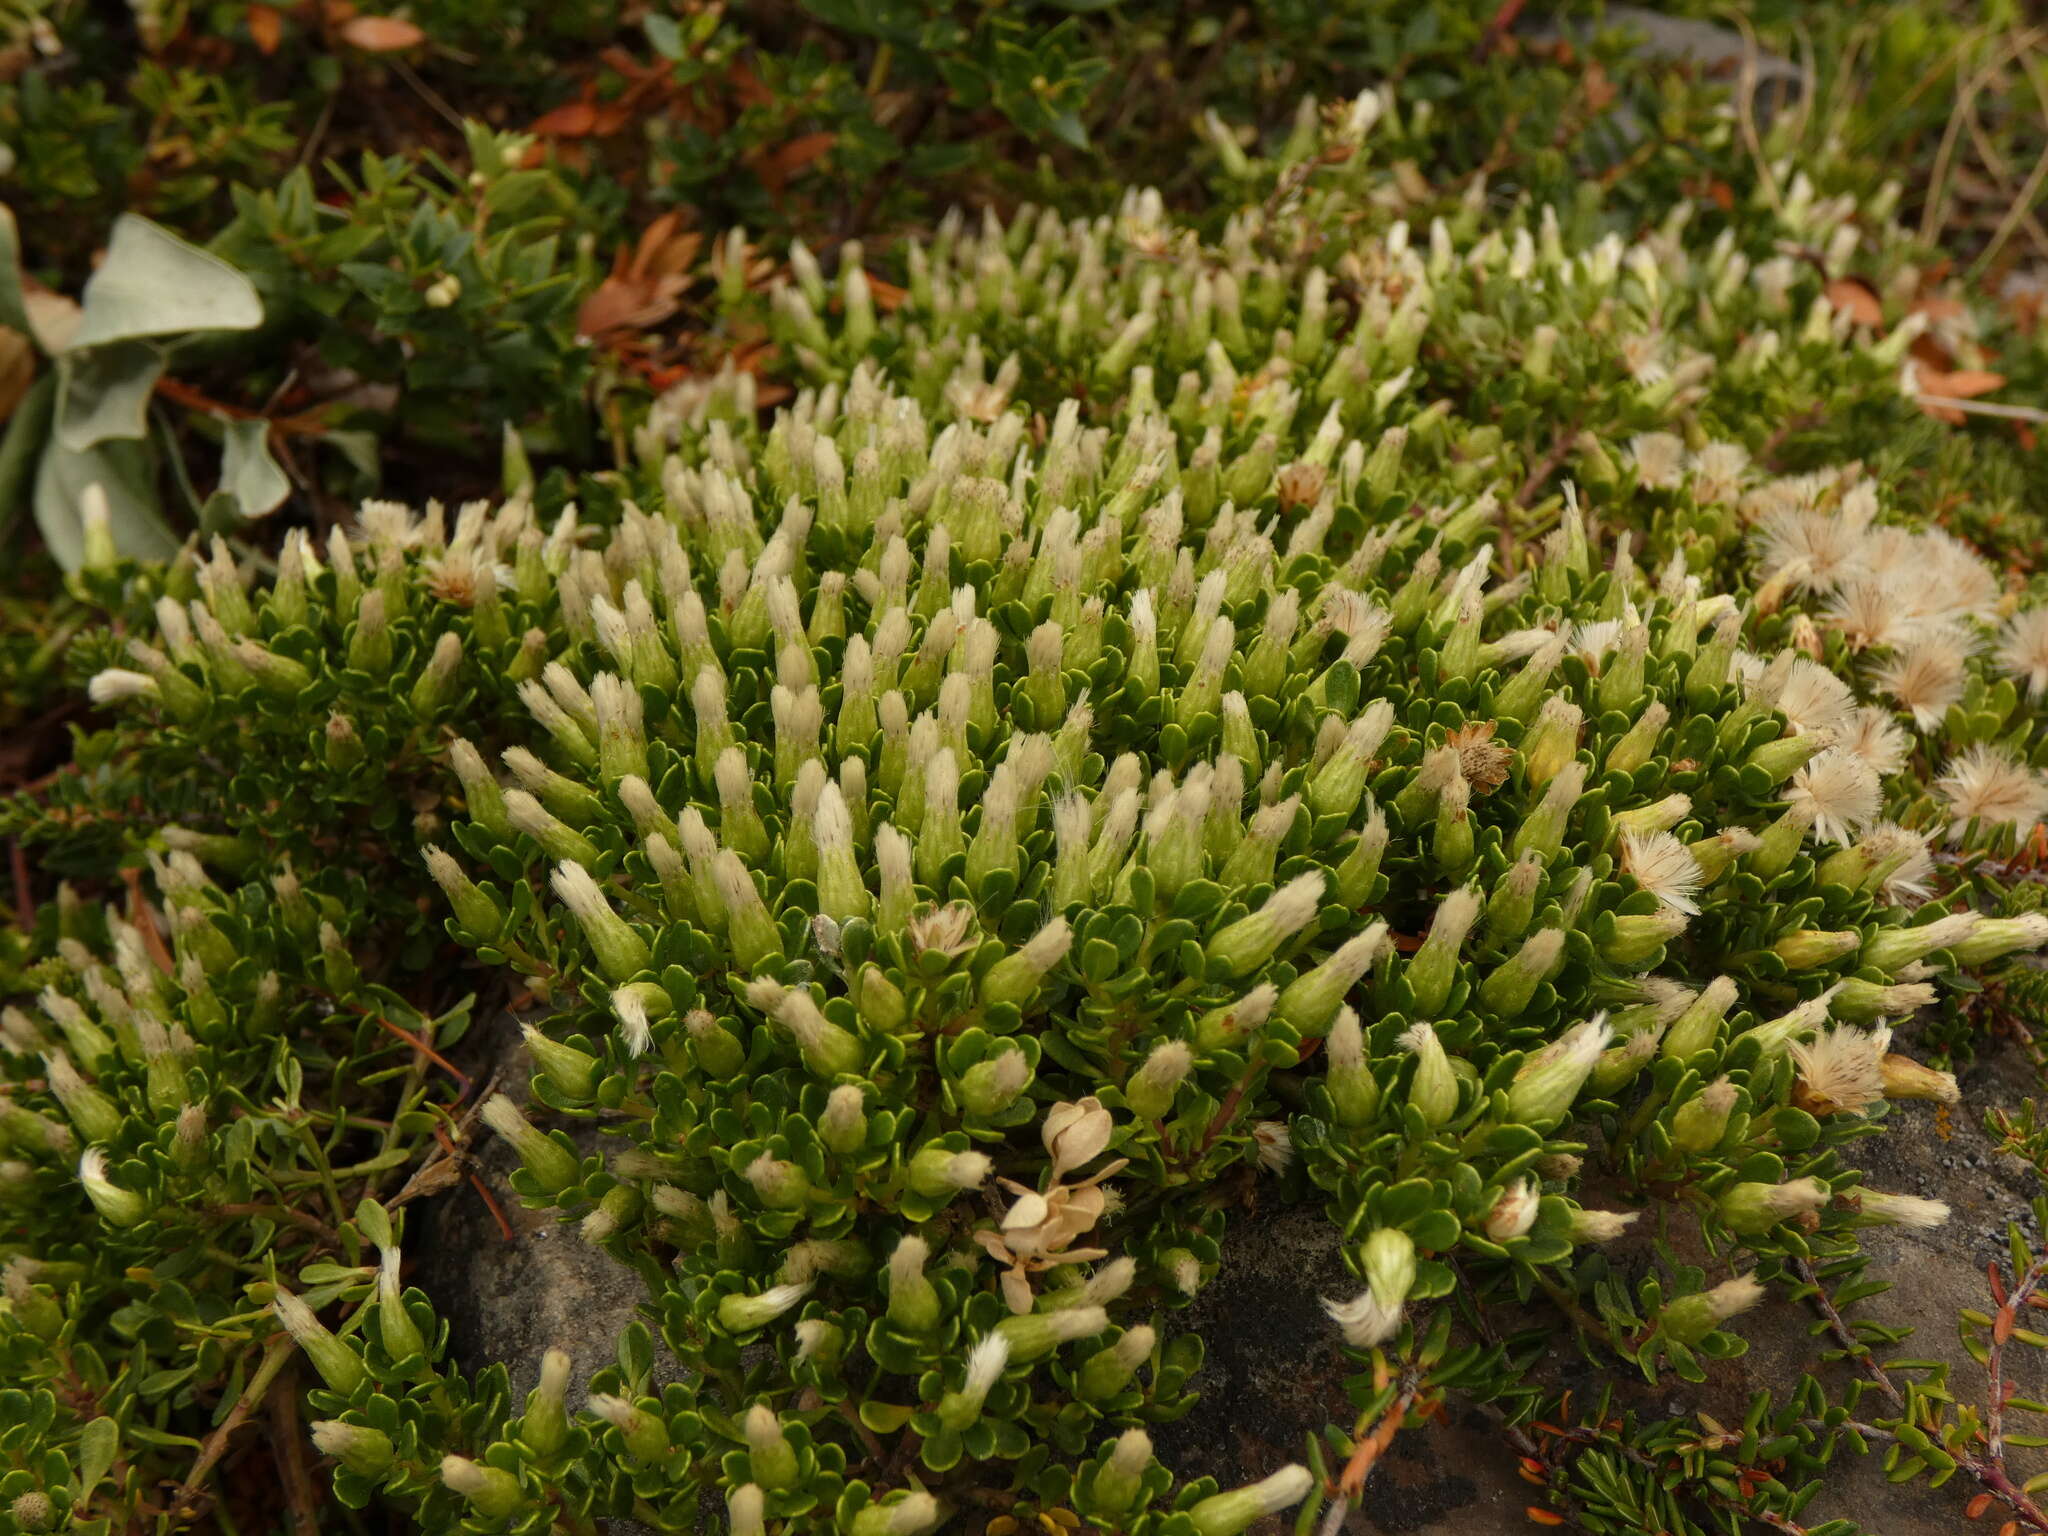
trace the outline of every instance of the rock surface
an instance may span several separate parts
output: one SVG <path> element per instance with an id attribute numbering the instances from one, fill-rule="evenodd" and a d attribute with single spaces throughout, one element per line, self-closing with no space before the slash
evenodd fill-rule
<path id="1" fill-rule="evenodd" d="M 1247 1482 L 1301 1457 L 1308 1436 L 1353 1415 L 1343 1389 L 1348 1370 L 1320 1301 L 1355 1289 L 1340 1259 L 1338 1234 L 1316 1207 L 1266 1206 L 1234 1219 L 1221 1271 L 1174 1323 L 1202 1334 L 1208 1357 L 1197 1382 L 1203 1396 L 1189 1417 L 1154 1434 L 1162 1458 L 1181 1474 Z M 1999 1154 L 1981 1126 L 1983 1112 L 2041 1092 L 2033 1066 L 2018 1045 L 1997 1043 L 1962 1074 L 1965 1104 L 1950 1116 L 1922 1103 L 1893 1106 L 1883 1132 L 1850 1147 L 1873 1187 L 1947 1200 L 1955 1212 L 1948 1226 L 1929 1232 L 1874 1228 L 1865 1239 L 1873 1274 L 1895 1288 L 1860 1305 L 1859 1314 L 1884 1323 L 1915 1325 L 1915 1335 L 1889 1354 L 1946 1361 L 1958 1401 L 1981 1401 L 1986 1374 L 1959 1346 L 1956 1312 L 1986 1306 L 1984 1265 L 2003 1256 L 2008 1219 L 2033 1232 L 2028 1204 L 2037 1191 L 2031 1168 Z M 565 1347 L 584 1376 L 614 1358 L 617 1337 L 644 1298 L 638 1278 L 582 1242 L 575 1229 L 522 1210 L 504 1182 L 511 1155 L 486 1136 L 475 1163 L 516 1231 L 508 1244 L 481 1198 L 465 1184 L 413 1208 L 420 1282 L 450 1321 L 455 1359 L 468 1370 L 505 1361 L 518 1399 L 533 1386 L 542 1350 Z M 1363 1507 L 1344 1528 L 1361 1536 L 1516 1536 L 1535 1529 L 1523 1513 L 1537 1492 L 1517 1476 L 1514 1455 L 1485 1416 L 1471 1411 L 1399 1437 L 1369 1480 Z M 1750 1352 L 1720 1366 L 1702 1389 L 1662 1400 L 1639 1383 L 1621 1384 L 1625 1405 L 1654 1418 L 1699 1408 L 1736 1423 L 1754 1392 L 1814 1369 L 1825 1341 L 1810 1337 L 1810 1311 L 1775 1300 L 1743 1319 Z M 1879 1459 L 1842 1452 L 1804 1522 L 1847 1516 L 1879 1536 L 1951 1536 L 1975 1487 L 1960 1477 L 1942 1489 L 1887 1484 Z M 528 1068 L 509 1019 L 472 1048 L 517 1098 Z M 2021 1397 L 2048 1398 L 2048 1356 L 2018 1348 L 2009 1355 Z M 1554 1385 L 1596 1393 L 1605 1379 L 1568 1360 Z M 2041 1451 L 2015 1449 L 2008 1461 L 2017 1482 L 2048 1467 Z M 1616 1246 L 1624 1266 L 1648 1265 L 1648 1238 Z M 1820 1367 L 1831 1391 L 1839 1391 L 1847 1366 Z M 641 1536 L 642 1526 L 614 1521 L 613 1536 Z"/>

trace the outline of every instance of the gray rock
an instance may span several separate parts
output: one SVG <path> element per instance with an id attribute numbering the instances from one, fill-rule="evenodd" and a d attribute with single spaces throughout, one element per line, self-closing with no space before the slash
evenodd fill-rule
<path id="1" fill-rule="evenodd" d="M 583 1241 L 575 1226 L 523 1208 L 505 1178 L 518 1161 L 503 1141 L 479 1130 L 472 1167 L 490 1190 L 514 1235 L 509 1242 L 480 1194 L 466 1182 L 410 1207 L 408 1246 L 419 1262 L 414 1279 L 450 1324 L 450 1351 L 456 1363 L 470 1373 L 501 1361 L 507 1366 L 515 1409 L 537 1382 L 542 1353 L 557 1346 L 571 1354 L 578 1383 L 616 1359 L 618 1339 L 647 1298 L 639 1275 Z M 483 1078 L 497 1071 L 500 1089 L 521 1102 L 532 1070 L 514 1020 L 508 1015 L 481 1029 L 468 1044 Z M 609 1521 L 610 1536 L 656 1536 L 650 1529 L 634 1521 Z M 662 1361 L 676 1369 L 656 1335 L 658 1377 Z"/>
<path id="2" fill-rule="evenodd" d="M 1622 29 L 1635 35 L 1635 50 L 1640 56 L 1689 64 L 1708 77 L 1726 80 L 1733 88 L 1740 82 L 1746 61 L 1753 59 L 1755 74 L 1753 101 L 1758 128 L 1766 127 L 1775 113 L 1796 104 L 1805 88 L 1802 70 L 1788 59 L 1751 45 L 1738 30 L 1707 21 L 1668 15 L 1641 5 L 1608 4 L 1601 10 L 1602 30 Z M 1592 23 L 1580 17 L 1530 14 L 1515 31 L 1527 42 L 1553 43 L 1564 39 L 1582 44 L 1593 32 Z M 1639 135 L 1642 125 L 1625 107 L 1616 114 L 1631 137 Z"/>

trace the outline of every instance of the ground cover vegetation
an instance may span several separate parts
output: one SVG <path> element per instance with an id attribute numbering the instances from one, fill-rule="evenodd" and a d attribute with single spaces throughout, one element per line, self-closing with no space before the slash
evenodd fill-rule
<path id="1" fill-rule="evenodd" d="M 1868 1454 L 2019 1530 L 2048 1523 L 2008 1456 L 2031 1404 L 2007 1390 L 2047 1261 L 2021 1235 L 1965 1329 L 1991 1390 L 1877 1352 L 1859 1233 L 1944 1220 L 1939 1202 L 1867 1185 L 1844 1151 L 1897 1116 L 1964 1112 L 1949 1065 L 2038 1015 L 2048 638 L 2029 387 L 2039 382 L 2040 41 L 2002 16 L 1903 7 L 1828 23 L 1759 8 L 1733 71 L 1648 54 L 1594 16 L 1560 39 L 1514 8 L 973 11 L 915 5 L 749 12 L 493 7 L 19 8 L 0 122 L 13 156 L 5 614 L 12 923 L 2 941 L 0 1519 L 19 1529 L 475 1528 L 906 1532 L 1041 1525 L 1225 1536 L 1279 1512 L 1304 1531 L 1343 1514 L 1393 1437 L 1457 1402 L 1492 1412 L 1540 1519 L 1595 1530 L 1796 1528 L 1835 1458 Z M 1200 1338 L 1177 1325 L 1252 1199 L 1320 1206 L 1344 1237 L 1327 1347 L 1350 1353 L 1354 1415 L 1244 1489 L 1160 1464 L 1149 1436 L 1202 1390 Z M 647 1301 L 611 1361 L 550 1356 L 531 1395 L 447 1358 L 445 1324 L 409 1276 L 406 1223 L 484 1134 L 517 1150 L 516 1197 L 574 1226 Z M 1761 1307 L 1810 1307 L 1862 1381 L 1785 1380 L 1734 1427 L 1555 1398 L 1544 1364 L 1566 1347 L 1686 1398 Z M 515 1011 L 537 1070 L 529 1093 L 494 1093 L 462 1068 Z M 1767 45 L 1804 70 L 1789 96 L 1751 93 Z M 2048 1146 L 2025 1113 L 1999 1134 L 2038 1163 Z"/>

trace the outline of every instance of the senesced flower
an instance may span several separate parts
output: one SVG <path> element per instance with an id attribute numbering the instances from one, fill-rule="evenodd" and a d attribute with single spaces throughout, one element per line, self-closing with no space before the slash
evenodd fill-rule
<path id="1" fill-rule="evenodd" d="M 1669 832 L 1659 831 L 1643 835 L 1625 833 L 1622 839 L 1620 867 L 1668 908 L 1695 916 L 1700 910 L 1696 897 L 1702 881 L 1702 870 L 1686 845 Z"/>
<path id="2" fill-rule="evenodd" d="M 1995 654 L 2001 670 L 2025 684 L 2029 699 L 2039 699 L 2048 692 L 2048 605 L 2040 605 L 2021 611 L 2009 619 L 2001 632 Z"/>
<path id="3" fill-rule="evenodd" d="M 1934 730 L 1961 696 L 1965 685 L 1968 651 L 1954 631 L 1941 630 L 1916 641 L 1877 668 L 1874 677 L 1877 686 L 1912 715 L 1922 732 Z"/>
<path id="4" fill-rule="evenodd" d="M 1877 775 L 1861 757 L 1839 747 L 1828 748 L 1798 770 L 1783 798 L 1789 804 L 1811 811 L 1813 831 L 1821 838 L 1838 843 L 1848 841 L 1877 815 L 1881 805 L 1881 791 Z"/>
<path id="5" fill-rule="evenodd" d="M 1884 1098 L 1882 1062 L 1889 1044 L 1890 1030 L 1882 1028 L 1869 1031 L 1839 1025 L 1819 1031 L 1810 1041 L 1794 1040 L 1786 1047 L 1798 1071 L 1792 1101 L 1816 1115 L 1839 1113 L 1861 1115 Z"/>
<path id="6" fill-rule="evenodd" d="M 1959 842 L 1973 821 L 1987 828 L 2010 825 L 2023 839 L 2048 812 L 2048 786 L 2028 767 L 1995 746 L 1978 742 L 1950 759 L 1933 787 L 1946 800 L 1951 816 L 1950 841 Z"/>
<path id="7" fill-rule="evenodd" d="M 1254 1125 L 1252 1134 L 1258 1161 L 1266 1171 L 1277 1174 L 1284 1173 L 1291 1164 L 1294 1156 L 1294 1149 L 1290 1129 L 1284 1121 L 1262 1120 Z"/>
<path id="8" fill-rule="evenodd" d="M 1911 748 L 1909 739 L 1888 711 L 1870 706 L 1855 709 L 1835 737 L 1836 746 L 1863 760 L 1881 778 L 1888 778 L 1903 769 Z"/>

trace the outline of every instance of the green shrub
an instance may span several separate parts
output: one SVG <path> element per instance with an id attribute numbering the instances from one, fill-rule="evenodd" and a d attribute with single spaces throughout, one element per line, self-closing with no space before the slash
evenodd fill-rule
<path id="1" fill-rule="evenodd" d="M 1910 417 L 1898 374 L 1918 321 L 1877 329 L 1830 305 L 1813 264 L 1750 258 L 1780 233 L 1847 259 L 1890 260 L 1900 238 L 1878 207 L 1801 195 L 1715 234 L 1675 210 L 1635 242 L 1545 210 L 1413 219 L 1405 152 L 1429 115 L 1387 92 L 1344 104 L 1265 174 L 1289 189 L 1205 241 L 1141 191 L 1101 218 L 954 219 L 897 252 L 906 301 L 886 315 L 854 247 L 830 278 L 803 252 L 765 298 L 733 285 L 720 323 L 766 323 L 807 384 L 764 424 L 749 374 L 690 381 L 660 398 L 582 507 L 365 505 L 353 531 L 286 542 L 275 578 L 253 582 L 226 546 L 161 569 L 96 553 L 79 582 L 117 621 L 80 649 L 98 702 L 131 711 L 4 825 L 88 878 L 147 862 L 152 899 L 52 902 L 26 977 L 37 1006 L 6 1013 L 7 1469 L 0 1493 L 102 1521 L 189 1477 L 224 1404 L 259 1409 L 296 1345 L 316 1378 L 304 1404 L 342 1504 L 392 1501 L 424 1529 L 589 1530 L 600 1516 L 693 1530 L 708 1495 L 733 1528 L 911 1533 L 994 1499 L 1011 1518 L 1190 1536 L 1356 1492 L 1338 1473 L 1454 1395 L 1529 1423 L 1549 1333 L 1474 1338 L 1455 1323 L 1508 1301 L 1556 1301 L 1596 1358 L 1677 1392 L 1743 1348 L 1741 1313 L 1857 1279 L 1861 1228 L 1942 1220 L 1945 1207 L 1867 1188 L 1840 1153 L 1905 1099 L 1955 1100 L 1954 1079 L 1891 1049 L 1887 1020 L 1960 1003 L 2048 936 L 2038 912 L 1972 910 L 2044 815 L 2043 621 L 1961 540 L 1896 518 L 1891 484 L 1850 463 L 1788 476 L 1770 462 L 1788 416 L 1813 407 Z M 512 986 L 540 1000 L 531 1103 L 493 1096 L 479 1114 L 521 1157 L 514 1188 L 617 1259 L 648 1296 L 614 1363 L 551 1357 L 523 1406 L 498 1368 L 463 1378 L 427 1298 L 404 1287 L 400 1185 L 454 1111 L 431 1066 Z M 1172 1316 L 1216 1272 L 1247 1182 L 1330 1213 L 1357 1291 L 1330 1304 L 1360 1415 L 1247 1491 L 1160 1468 L 1147 1438 L 1199 1389 L 1199 1344 Z M 2011 1488 L 1968 1412 L 1943 1409 L 1937 1376 L 1912 1421 L 1794 1382 L 1752 1413 L 1738 1470 L 1678 1491 L 1626 1456 L 1574 1504 L 1615 1522 L 1793 1518 L 1836 1446 L 1889 1435 L 1895 1472 Z M 1600 1254 L 1642 1210 L 1699 1235 L 1728 1279 L 1667 1256 L 1632 1286 Z M 1683 1428 L 1593 1425 L 1598 1446 L 1672 1443 Z M 655 1334 L 688 1370 L 656 1384 Z"/>

